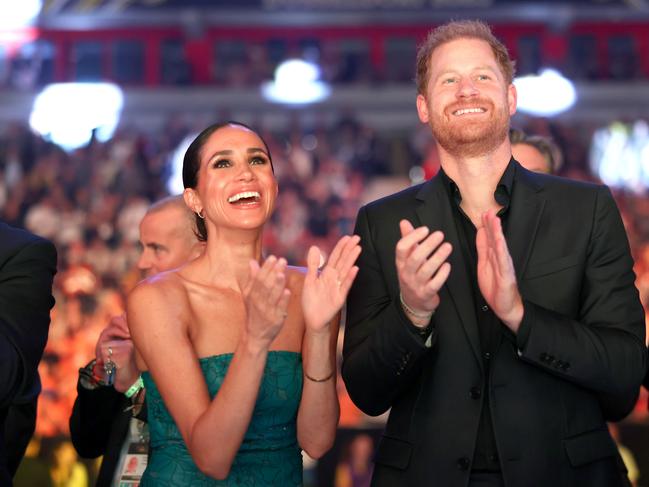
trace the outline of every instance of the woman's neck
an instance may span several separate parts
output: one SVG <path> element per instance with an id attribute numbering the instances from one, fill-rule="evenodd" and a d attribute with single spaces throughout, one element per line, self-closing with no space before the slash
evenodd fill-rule
<path id="1" fill-rule="evenodd" d="M 261 229 L 247 230 L 220 229 L 222 230 L 209 232 L 205 253 L 200 259 L 201 276 L 209 282 L 214 283 L 240 290 L 248 279 L 250 272 L 250 261 L 255 260 L 261 264 L 262 254 L 262 234 Z"/>

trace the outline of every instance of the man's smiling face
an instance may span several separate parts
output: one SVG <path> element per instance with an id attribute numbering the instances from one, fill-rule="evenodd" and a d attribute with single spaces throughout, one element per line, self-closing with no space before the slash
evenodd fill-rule
<path id="1" fill-rule="evenodd" d="M 449 153 L 456 156 L 471 157 L 486 154 L 493 150 L 507 138 L 510 116 L 515 112 L 516 102 L 516 92 L 513 85 L 507 83 L 489 44 L 483 40 L 468 38 L 461 38 L 441 45 L 432 52 L 430 63 L 430 75 L 425 96 L 420 94 L 417 99 L 418 113 L 421 121 L 429 124 L 438 143 Z"/>

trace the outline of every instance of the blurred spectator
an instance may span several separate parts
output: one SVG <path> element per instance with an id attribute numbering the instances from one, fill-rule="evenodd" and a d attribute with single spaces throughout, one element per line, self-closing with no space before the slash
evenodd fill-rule
<path id="1" fill-rule="evenodd" d="M 619 452 L 627 471 L 627 475 L 632 486 L 635 487 L 638 485 L 638 481 L 640 474 L 637 463 L 633 454 L 626 446 L 621 443 L 621 440 L 618 426 L 614 423 L 608 423 L 608 429 L 617 446 Z"/>
<path id="2" fill-rule="evenodd" d="M 556 174 L 560 170 L 563 158 L 561 152 L 554 142 L 548 137 L 536 135 L 529 135 L 522 131 L 515 129 L 511 129 L 509 135 L 512 148 L 512 156 L 527 169 L 531 171 L 552 174 Z"/>
<path id="3" fill-rule="evenodd" d="M 86 468 L 78 459 L 77 453 L 71 443 L 67 438 L 60 436 L 44 439 L 42 446 L 45 458 L 50 467 L 50 471 L 53 487 L 88 487 L 88 473 Z"/>
<path id="4" fill-rule="evenodd" d="M 53 483 L 49 469 L 49 465 L 45 460 L 41 454 L 41 439 L 35 436 L 30 442 L 25 453 L 25 456 L 13 480 L 15 487 L 31 487 L 35 486 L 44 487 L 53 487 Z"/>
<path id="5" fill-rule="evenodd" d="M 350 440 L 348 444 L 343 447 L 343 457 L 336 468 L 335 477 L 335 487 L 369 487 L 373 470 L 372 458 L 374 449 L 374 444 L 372 438 L 367 434 L 363 433 L 359 433 Z"/>

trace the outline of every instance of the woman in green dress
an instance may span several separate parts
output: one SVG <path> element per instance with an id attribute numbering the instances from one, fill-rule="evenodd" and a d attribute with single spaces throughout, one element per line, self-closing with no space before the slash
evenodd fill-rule
<path id="1" fill-rule="evenodd" d="M 360 252 L 358 236 L 340 238 L 322 271 L 318 271 L 322 252 L 315 246 L 308 249 L 306 269 L 290 267 L 283 258 L 262 257 L 262 228 L 273 212 L 278 189 L 267 145 L 258 134 L 243 124 L 233 122 L 209 126 L 195 139 L 185 155 L 183 173 L 185 202 L 197 215 L 199 234 L 207 242 L 205 254 L 183 267 L 154 276 L 140 283 L 128 297 L 128 320 L 146 390 L 152 452 L 141 485 L 170 486 L 226 485 L 231 486 L 302 486 L 302 451 L 317 459 L 333 445 L 339 412 L 335 384 L 335 347 L 341 308 L 358 270 L 354 263 Z"/>

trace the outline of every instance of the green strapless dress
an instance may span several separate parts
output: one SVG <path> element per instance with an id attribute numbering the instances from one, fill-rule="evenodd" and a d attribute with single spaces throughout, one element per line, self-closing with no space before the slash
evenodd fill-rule
<path id="1" fill-rule="evenodd" d="M 229 475 L 225 480 L 217 480 L 204 475 L 196 466 L 173 419 L 169 413 L 149 373 L 142 373 L 146 392 L 151 451 L 147 467 L 141 480 L 141 486 L 180 487 L 218 486 L 241 487 L 274 486 L 289 487 L 302 485 L 302 461 L 301 450 L 297 443 L 296 424 L 297 413 L 302 391 L 302 362 L 300 353 L 282 351 L 270 351 L 268 357 L 257 400 L 250 424 Z M 223 382 L 233 354 L 223 354 L 199 359 L 211 398 L 215 396 Z"/>

